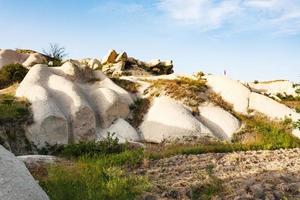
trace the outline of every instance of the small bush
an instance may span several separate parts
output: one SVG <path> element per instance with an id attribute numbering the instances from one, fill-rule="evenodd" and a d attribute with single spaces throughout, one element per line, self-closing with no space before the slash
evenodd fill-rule
<path id="1" fill-rule="evenodd" d="M 11 85 L 17 82 L 20 83 L 24 78 L 28 72 L 28 69 L 24 68 L 21 64 L 11 64 L 3 66 L 0 70 L 0 89 L 2 89 Z"/>
<path id="2" fill-rule="evenodd" d="M 61 155 L 67 157 L 75 157 L 85 156 L 92 157 L 96 156 L 109 154 L 118 153 L 122 152 L 126 150 L 126 144 L 119 144 L 119 142 L 118 138 L 113 138 L 113 135 L 108 134 L 107 138 L 101 141 L 95 142 L 87 142 L 76 144 L 70 144 L 66 146 L 62 149 Z"/>
<path id="3" fill-rule="evenodd" d="M 300 88 L 299 88 L 294 91 L 298 94 L 300 94 Z"/>

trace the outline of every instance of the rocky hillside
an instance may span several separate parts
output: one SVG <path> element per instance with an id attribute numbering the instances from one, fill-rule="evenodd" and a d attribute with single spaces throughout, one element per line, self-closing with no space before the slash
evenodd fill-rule
<path id="1" fill-rule="evenodd" d="M 281 199 L 290 197 L 289 191 L 293 192 L 292 197 L 298 199 L 297 192 L 299 177 L 291 177 L 299 172 L 296 157 L 299 150 L 261 151 L 300 147 L 300 85 L 284 80 L 247 83 L 234 80 L 226 76 L 210 75 L 200 72 L 190 75 L 173 75 L 173 61 L 154 60 L 146 62 L 128 56 L 126 52 L 118 53 L 112 49 L 102 59 L 90 58 L 75 60 L 71 59 L 57 62 L 54 58 L 29 50 L 0 50 L 0 120 L 0 144 L 17 155 L 30 154 L 51 154 L 65 148 L 79 156 L 90 155 L 89 151 L 95 151 L 101 155 L 103 149 L 127 158 L 101 157 L 101 163 L 107 159 L 117 159 L 119 164 L 108 165 L 102 163 L 105 167 L 121 167 L 119 176 L 124 177 L 122 170 L 126 169 L 129 174 L 133 174 L 132 185 L 137 185 L 135 176 L 145 175 L 154 186 L 144 198 L 181 199 L 203 199 L 203 193 L 212 192 L 215 199 Z M 144 147 L 144 151 L 132 151 L 119 146 L 113 148 L 116 143 Z M 64 166 L 63 170 L 75 167 L 82 168 L 79 158 L 79 164 Z M 247 150 L 262 150 L 227 154 L 221 153 Z M 119 163 L 134 162 L 131 167 Z M 277 171 L 281 172 L 288 169 L 285 175 L 278 175 Z M 197 155 L 197 154 L 216 152 L 216 154 Z M 51 193 L 51 183 L 47 189 Z M 212 187 L 205 187 L 213 182 Z M 267 179 L 271 181 L 257 181 Z M 276 183 L 276 187 L 269 184 Z"/>

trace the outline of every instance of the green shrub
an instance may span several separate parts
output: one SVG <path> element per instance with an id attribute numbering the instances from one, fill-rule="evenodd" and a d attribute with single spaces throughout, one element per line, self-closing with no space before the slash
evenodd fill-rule
<path id="1" fill-rule="evenodd" d="M 61 155 L 67 157 L 75 157 L 86 156 L 90 157 L 109 154 L 118 153 L 122 152 L 126 150 L 126 144 L 119 144 L 119 142 L 118 138 L 115 138 L 109 133 L 107 138 L 101 141 L 95 142 L 94 141 L 90 142 L 82 142 L 78 144 L 70 144 L 65 146 L 62 150 Z"/>
<path id="2" fill-rule="evenodd" d="M 3 94 L 4 95 L 0 95 L 0 123 L 8 122 L 16 120 L 23 118 L 28 118 L 31 112 L 30 111 L 30 107 L 29 109 L 30 104 L 28 101 L 16 98 L 15 97 L 11 95 Z"/>
<path id="3" fill-rule="evenodd" d="M 300 94 L 300 88 L 299 88 L 294 91 L 298 94 Z"/>
<path id="4" fill-rule="evenodd" d="M 298 107 L 295 108 L 295 109 L 297 113 L 300 113 L 300 106 Z"/>
<path id="5" fill-rule="evenodd" d="M 0 70 L 0 89 L 2 89 L 11 85 L 16 82 L 20 83 L 26 75 L 28 71 L 29 70 L 25 68 L 20 64 L 11 64 L 3 66 Z"/>

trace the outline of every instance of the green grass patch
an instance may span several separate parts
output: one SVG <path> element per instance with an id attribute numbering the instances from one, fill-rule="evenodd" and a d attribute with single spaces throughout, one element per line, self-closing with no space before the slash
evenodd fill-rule
<path id="1" fill-rule="evenodd" d="M 144 177 L 128 174 L 125 170 L 120 167 L 114 166 L 108 166 L 102 165 L 99 159 L 96 165 L 94 162 L 78 161 L 70 165 L 60 165 L 49 168 L 47 180 L 41 183 L 42 186 L 48 194 L 51 200 L 96 200 L 109 199 L 114 200 L 121 199 L 135 199 L 140 194 L 149 188 L 149 183 Z"/>
<path id="2" fill-rule="evenodd" d="M 119 144 L 117 139 L 109 135 L 107 139 L 95 143 L 91 142 L 87 143 L 73 144 L 65 146 L 61 152 L 61 155 L 72 158 L 70 162 L 64 162 L 58 165 L 50 166 L 46 173 L 47 177 L 43 177 L 36 174 L 35 177 L 39 179 L 41 185 L 48 194 L 51 200 L 100 200 L 104 199 L 117 200 L 135 199 L 139 195 L 150 188 L 150 184 L 145 177 L 136 175 L 128 171 L 131 169 L 137 167 L 141 164 L 144 158 L 143 149 L 139 148 L 135 149 L 129 149 L 129 145 L 125 144 Z"/>
<path id="3" fill-rule="evenodd" d="M 12 121 L 20 119 L 25 118 L 30 115 L 30 107 L 29 109 L 30 104 L 28 101 L 21 99 L 19 99 L 11 95 L 6 94 L 2 94 L 1 96 L 0 94 L 0 123 L 3 123 Z"/>

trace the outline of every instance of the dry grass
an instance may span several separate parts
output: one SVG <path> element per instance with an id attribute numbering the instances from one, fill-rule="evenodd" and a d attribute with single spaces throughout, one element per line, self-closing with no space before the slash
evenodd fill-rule
<path id="1" fill-rule="evenodd" d="M 204 102 L 206 100 L 205 93 L 206 89 L 207 91 L 206 80 L 201 78 L 197 79 L 193 79 L 185 77 L 178 77 L 177 79 L 169 80 L 163 79 L 153 80 L 147 81 L 151 83 L 151 85 L 146 91 L 146 93 L 150 93 L 151 96 L 159 96 L 160 94 L 164 94 L 176 100 L 182 101 L 184 104 L 192 108 L 197 107 L 198 107 L 200 103 Z"/>
<path id="2" fill-rule="evenodd" d="M 114 83 L 118 85 L 127 91 L 131 93 L 137 93 L 138 91 L 138 87 L 140 86 L 139 84 L 128 80 L 117 78 L 111 78 L 111 79 Z"/>

